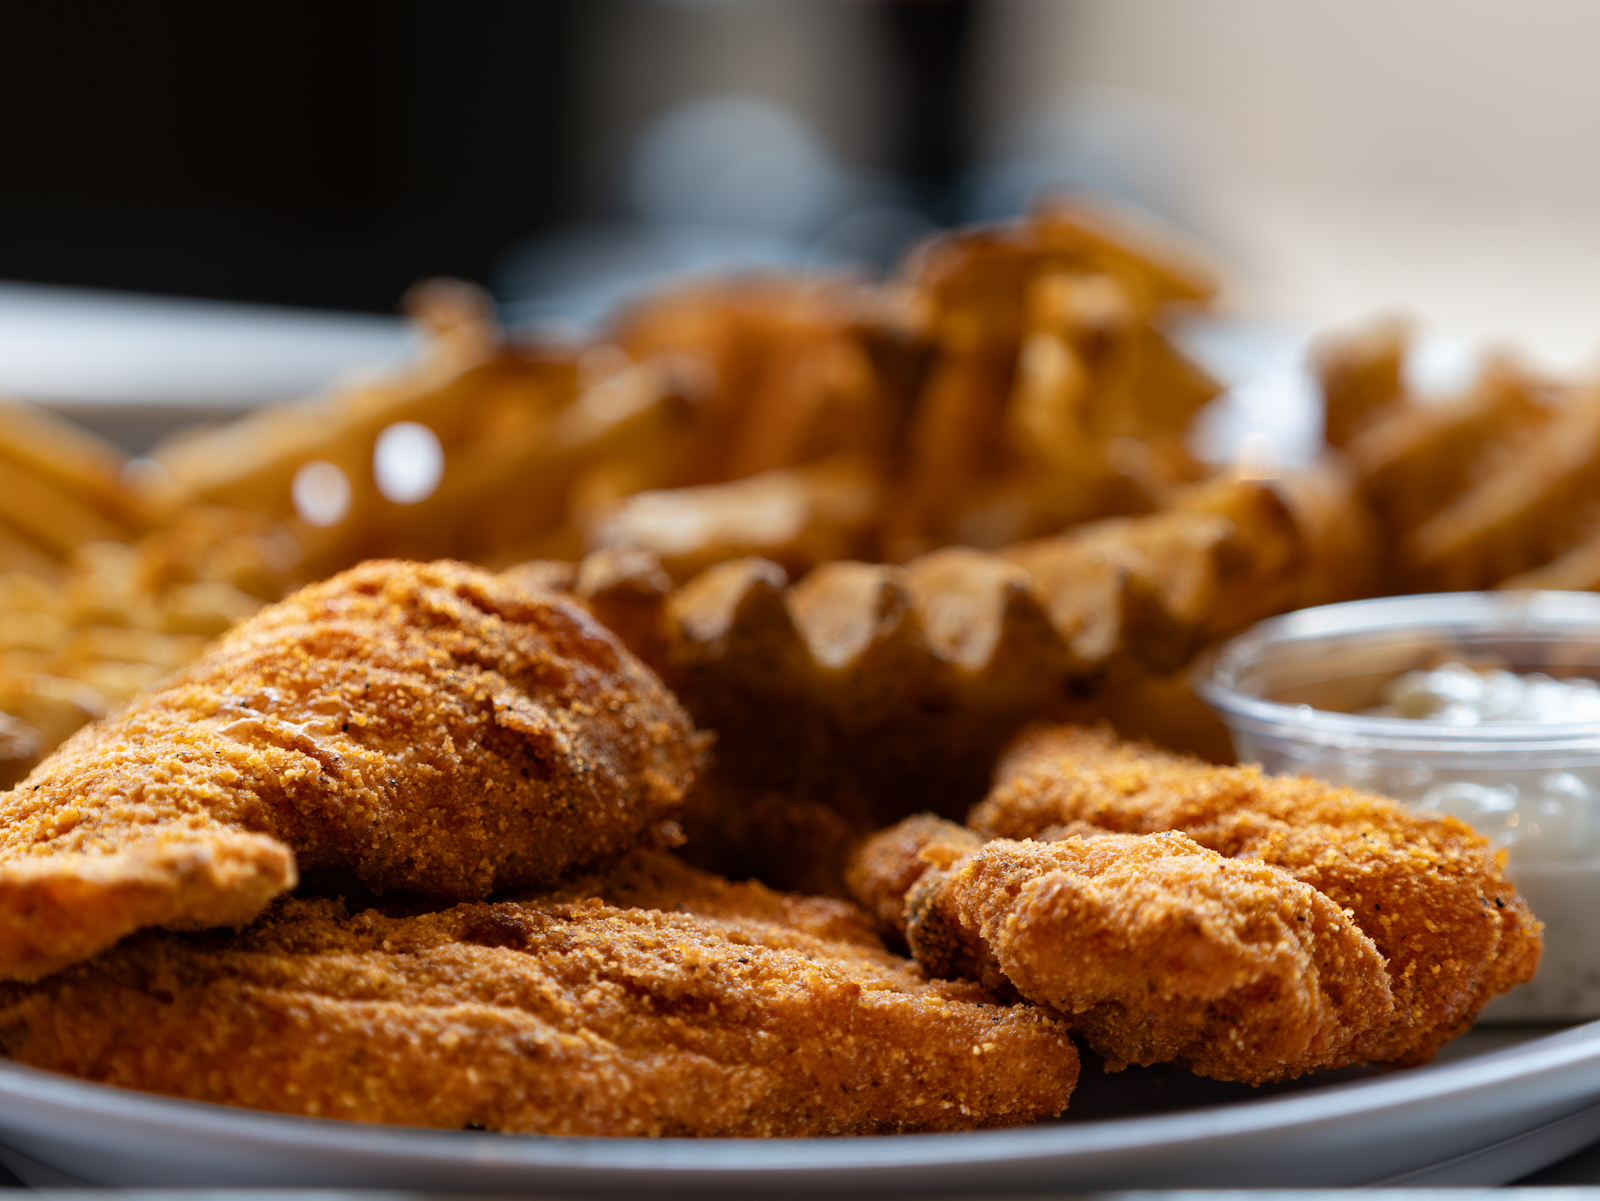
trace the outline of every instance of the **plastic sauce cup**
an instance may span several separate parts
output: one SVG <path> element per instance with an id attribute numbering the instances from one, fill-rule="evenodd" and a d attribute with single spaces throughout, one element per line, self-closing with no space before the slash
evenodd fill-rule
<path id="1" fill-rule="evenodd" d="M 1385 794 L 1415 806 L 1429 793 L 1528 798 L 1516 809 L 1486 810 L 1468 817 L 1480 831 L 1508 849 L 1507 874 L 1546 926 L 1544 955 L 1537 977 L 1488 1005 L 1480 1019 L 1512 1022 L 1600 1017 L 1600 723 L 1486 723 L 1472 726 L 1362 713 L 1381 704 L 1384 685 L 1406 671 L 1431 669 L 1450 662 L 1565 678 L 1600 678 L 1600 594 L 1561 592 L 1487 592 L 1404 596 L 1322 606 L 1263 621 L 1197 664 L 1196 690 L 1228 726 L 1240 762 L 1258 762 L 1269 772 L 1308 775 Z"/>

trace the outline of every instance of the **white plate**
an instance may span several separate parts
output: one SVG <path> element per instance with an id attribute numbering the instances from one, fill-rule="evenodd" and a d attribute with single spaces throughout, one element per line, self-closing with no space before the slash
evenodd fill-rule
<path id="1" fill-rule="evenodd" d="M 274 1115 L 135 1093 L 0 1062 L 0 1140 L 15 1153 L 0 1159 L 31 1184 L 122 1186 L 303 1186 L 598 1193 L 827 1193 L 833 1195 L 1028 1189 L 1505 1184 L 1600 1139 L 1600 1021 L 1570 1028 L 1479 1028 L 1446 1049 L 1442 1062 L 1402 1072 L 1343 1071 L 1258 1091 L 1200 1080 L 1174 1069 L 1136 1069 L 1111 1077 L 1088 1064 L 1069 1118 L 1020 1130 L 879 1138 L 753 1141 L 547 1138 L 398 1128 Z"/>

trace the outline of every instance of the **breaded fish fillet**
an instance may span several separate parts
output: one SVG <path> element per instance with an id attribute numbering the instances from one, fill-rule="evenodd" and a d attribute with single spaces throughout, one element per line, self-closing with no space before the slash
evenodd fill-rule
<path id="1" fill-rule="evenodd" d="M 192 666 L 137 698 L 121 713 L 73 737 L 0 801 L 0 978 L 34 978 L 92 954 L 144 925 L 190 928 L 247 922 L 296 881 L 297 868 L 344 867 L 372 889 L 403 888 L 453 900 L 485 897 L 492 889 L 548 885 L 571 868 L 623 853 L 676 810 L 692 780 L 703 743 L 669 691 L 575 602 L 466 565 L 371 562 L 297 593 L 237 628 Z"/>
<path id="2" fill-rule="evenodd" d="M 878 953 L 886 949 L 873 919 L 854 903 L 832 897 L 777 891 L 754 879 L 738 883 L 691 865 L 677 854 L 655 849 L 640 849 L 591 874 L 570 878 L 554 889 L 528 896 L 529 900 L 581 901 L 597 897 L 618 908 L 659 910 L 722 919 L 750 919 L 790 927 L 836 943 L 853 943 Z"/>
<path id="3" fill-rule="evenodd" d="M 1138 833 L 1178 830 L 1221 855 L 1279 866 L 1347 910 L 1385 959 L 1396 1006 L 1395 1020 L 1358 1041 L 1352 1057 L 1373 1061 L 1422 1062 L 1469 1025 L 1485 1002 L 1535 974 L 1542 945 L 1541 926 L 1506 878 L 1485 839 L 1454 818 L 1423 815 L 1383 797 L 1306 778 L 1267 776 L 1256 767 L 1220 767 L 1118 740 L 1105 731 L 1061 726 L 1033 728 L 1013 744 L 997 770 L 995 787 L 970 815 L 968 824 L 987 837 L 1046 837 L 1053 827 L 1084 821 L 1104 830 Z"/>
<path id="4" fill-rule="evenodd" d="M 928 982 L 916 966 L 866 942 L 824 938 L 773 912 L 773 894 L 690 880 L 682 901 L 719 910 L 716 916 L 554 899 L 464 905 L 414 918 L 347 912 L 339 900 L 286 898 L 239 934 L 148 932 L 34 985 L 0 984 L 0 1051 L 22 1062 L 111 1084 L 194 1099 L 303 1115 L 399 1124 L 565 1135 L 750 1137 L 937 1131 L 1023 1124 L 1065 1108 L 1079 1067 L 1065 1028 L 1035 1007 L 995 1005 L 975 984 Z M 645 870 L 635 884 L 673 901 L 675 871 Z"/>
<path id="5" fill-rule="evenodd" d="M 1215 1079 L 1262 1083 L 1348 1063 L 1357 1040 L 1392 1019 L 1393 1006 L 1384 964 L 1372 942 L 1326 897 L 1275 867 L 1221 857 L 1181 834 L 1123 835 L 1093 832 L 1048 843 L 997 839 L 971 846 L 972 832 L 936 819 L 912 818 L 865 847 L 853 877 L 879 906 L 914 870 L 904 854 L 918 840 L 923 871 L 905 892 L 900 916 L 912 954 L 934 976 L 974 978 L 997 992 L 1007 988 L 1057 1014 L 1114 1068 L 1176 1060 Z"/>

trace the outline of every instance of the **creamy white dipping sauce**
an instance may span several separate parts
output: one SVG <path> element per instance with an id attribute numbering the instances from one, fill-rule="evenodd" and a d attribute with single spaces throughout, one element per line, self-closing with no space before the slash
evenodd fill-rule
<path id="1" fill-rule="evenodd" d="M 1536 978 L 1493 1000 L 1479 1018 L 1496 1022 L 1600 1018 L 1600 684 L 1569 676 L 1600 676 L 1600 594 L 1548 591 L 1407 595 L 1323 606 L 1266 620 L 1218 649 L 1196 678 L 1196 688 L 1228 726 L 1240 762 L 1258 762 L 1269 772 L 1317 778 L 1390 796 L 1421 813 L 1447 813 L 1480 830 L 1506 858 L 1507 874 L 1545 925 L 1545 951 Z M 1474 670 L 1520 664 L 1546 672 Z M 1448 667 L 1413 673 L 1418 663 L 1450 663 Z"/>
<path id="2" fill-rule="evenodd" d="M 1499 1021 L 1591 1016 L 1600 1010 L 1600 864 L 1600 769 L 1589 767 L 1531 772 L 1512 759 L 1477 770 L 1441 767 L 1429 772 L 1432 782 L 1407 798 L 1416 807 L 1455 816 L 1489 838 L 1495 849 L 1506 851 L 1508 874 L 1545 925 L 1545 951 L 1536 980 L 1491 1003 L 1482 1016 Z M 1459 727 L 1484 727 L 1485 737 L 1492 737 L 1495 725 L 1566 725 L 1593 721 L 1600 728 L 1600 683 L 1584 677 L 1561 681 L 1544 674 L 1472 669 L 1458 662 L 1429 671 L 1411 671 L 1396 678 L 1383 690 L 1384 705 L 1365 711 L 1370 715 L 1407 718 Z"/>
<path id="3" fill-rule="evenodd" d="M 1572 862 L 1600 854 L 1600 780 L 1592 770 L 1547 772 L 1520 785 L 1506 780 L 1507 773 L 1492 768 L 1477 772 L 1451 771 L 1451 778 L 1428 788 L 1412 803 L 1462 819 L 1490 839 L 1496 849 L 1506 849 L 1512 862 Z M 1457 662 L 1429 671 L 1409 671 L 1385 686 L 1383 705 L 1367 710 L 1368 714 L 1446 723 L 1454 726 L 1564 724 L 1591 720 L 1600 726 L 1600 683 L 1586 678 L 1558 680 L 1538 672 L 1522 675 L 1502 670 L 1478 671 Z"/>
<path id="4" fill-rule="evenodd" d="M 1467 726 L 1491 723 L 1541 724 L 1550 723 L 1600 722 L 1600 682 L 1580 676 L 1562 681 L 1541 673 L 1518 674 L 1502 670 L 1479 671 L 1459 663 L 1451 663 L 1430 671 L 1410 671 L 1396 678 L 1384 688 L 1384 704 L 1366 711 L 1371 715 L 1401 717 Z"/>

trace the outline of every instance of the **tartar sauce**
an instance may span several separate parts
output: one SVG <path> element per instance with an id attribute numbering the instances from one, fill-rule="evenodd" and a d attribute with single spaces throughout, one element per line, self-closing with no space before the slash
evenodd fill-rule
<path id="1" fill-rule="evenodd" d="M 1519 674 L 1503 670 L 1479 671 L 1459 663 L 1451 663 L 1430 671 L 1410 671 L 1396 678 L 1384 689 L 1384 704 L 1367 711 L 1374 716 L 1392 716 L 1445 722 L 1456 726 L 1495 723 L 1541 724 L 1550 723 L 1600 722 L 1600 681 L 1579 677 L 1561 681 L 1542 673 Z"/>
<path id="2" fill-rule="evenodd" d="M 1497 849 L 1505 848 L 1512 861 L 1570 862 L 1600 854 L 1600 781 L 1592 771 L 1551 771 L 1519 786 L 1492 769 L 1478 772 L 1452 771 L 1450 780 L 1436 783 L 1414 801 L 1418 806 L 1455 816 L 1488 837 Z M 1541 673 L 1518 674 L 1502 670 L 1476 670 L 1457 662 L 1433 670 L 1408 672 L 1391 681 L 1383 691 L 1384 704 L 1366 711 L 1373 716 L 1393 716 L 1458 725 L 1600 723 L 1600 683 L 1586 678 L 1559 680 Z"/>

